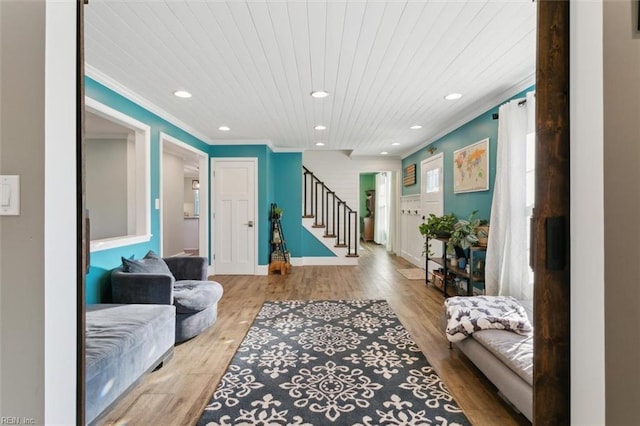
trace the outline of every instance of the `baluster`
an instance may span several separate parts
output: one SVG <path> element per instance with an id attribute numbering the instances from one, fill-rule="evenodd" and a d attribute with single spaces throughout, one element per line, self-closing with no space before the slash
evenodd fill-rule
<path id="1" fill-rule="evenodd" d="M 349 209 L 349 223 L 350 229 L 349 233 L 348 252 L 347 257 L 357 257 L 357 248 L 358 244 L 357 231 L 357 221 L 358 219 L 356 211 Z M 353 223 L 353 228 L 350 227 Z"/>
<path id="2" fill-rule="evenodd" d="M 308 197 L 307 191 L 308 173 L 305 168 L 305 170 L 303 176 L 304 180 L 303 187 L 304 207 L 304 210 L 303 217 L 307 217 L 309 213 L 308 206 L 308 201 L 307 197 Z"/>
<path id="3" fill-rule="evenodd" d="M 327 188 L 326 189 L 326 197 L 325 210 L 326 216 L 325 214 L 326 219 L 325 226 L 325 237 L 330 235 L 329 232 L 329 207 L 330 205 L 329 200 L 329 196 L 331 195 L 335 196 L 335 193 Z"/>
<path id="4" fill-rule="evenodd" d="M 315 195 L 314 199 L 315 207 L 314 214 L 315 216 L 314 227 L 319 227 L 321 226 L 321 222 L 319 222 L 320 216 L 318 209 L 318 195 L 320 195 L 320 199 L 322 200 L 322 194 L 318 189 L 319 185 L 321 190 L 322 190 L 322 185 L 324 184 L 320 181 L 318 179 L 315 183 Z"/>

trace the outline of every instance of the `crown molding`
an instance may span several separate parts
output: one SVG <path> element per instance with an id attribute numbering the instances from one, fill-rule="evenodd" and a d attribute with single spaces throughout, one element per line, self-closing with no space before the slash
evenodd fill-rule
<path id="1" fill-rule="evenodd" d="M 85 75 L 133 102 L 144 108 L 175 126 L 210 145 L 216 144 L 210 137 L 202 133 L 164 110 L 125 86 L 96 68 L 85 62 Z"/>
<path id="2" fill-rule="evenodd" d="M 491 97 L 483 99 L 467 108 L 466 111 L 460 114 L 458 119 L 450 121 L 446 126 L 445 124 L 442 130 L 433 135 L 428 137 L 426 141 L 418 145 L 404 151 L 401 155 L 402 160 L 431 144 L 455 130 L 473 120 L 481 115 L 486 113 L 492 109 L 497 107 L 519 93 L 535 84 L 535 74 L 534 72 L 513 86 Z"/>

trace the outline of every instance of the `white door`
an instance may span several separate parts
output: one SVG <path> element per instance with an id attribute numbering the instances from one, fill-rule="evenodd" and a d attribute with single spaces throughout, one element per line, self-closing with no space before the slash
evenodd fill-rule
<path id="1" fill-rule="evenodd" d="M 214 209 L 213 213 L 214 229 L 213 240 L 215 273 L 219 275 L 255 275 L 256 261 L 256 240 L 257 230 L 256 193 L 257 159 L 212 159 Z"/>
<path id="2" fill-rule="evenodd" d="M 444 214 L 443 183 L 443 154 L 442 153 L 421 161 L 421 212 L 425 221 L 431 213 L 440 216 Z M 442 248 L 443 244 L 439 243 L 433 243 L 431 249 L 435 257 L 443 257 Z M 431 270 L 439 266 L 431 262 L 428 269 Z"/>

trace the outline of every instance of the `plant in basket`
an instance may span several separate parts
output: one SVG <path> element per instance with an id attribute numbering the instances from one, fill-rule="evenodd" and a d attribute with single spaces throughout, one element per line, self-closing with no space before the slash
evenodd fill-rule
<path id="1" fill-rule="evenodd" d="M 486 227 L 488 223 L 486 220 L 473 218 L 478 210 L 474 210 L 470 215 L 468 219 L 464 219 L 458 220 L 455 224 L 448 243 L 452 247 L 459 247 L 465 250 L 473 246 L 479 245 L 479 238 L 488 235 L 488 231 L 483 231 L 481 227 L 485 226 Z"/>

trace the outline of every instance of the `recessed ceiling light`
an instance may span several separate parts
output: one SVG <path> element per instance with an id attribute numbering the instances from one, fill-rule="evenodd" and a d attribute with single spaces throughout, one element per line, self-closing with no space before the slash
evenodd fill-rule
<path id="1" fill-rule="evenodd" d="M 191 98 L 192 96 L 192 94 L 184 90 L 177 90 L 172 93 L 177 97 L 184 98 Z"/>
<path id="2" fill-rule="evenodd" d="M 323 146 L 326 145 L 322 142 L 316 142 L 315 145 L 318 146 Z"/>
<path id="3" fill-rule="evenodd" d="M 395 142 L 390 145 L 394 146 L 397 146 L 402 145 L 398 142 Z"/>
<path id="4" fill-rule="evenodd" d="M 220 126 L 218 129 L 218 130 L 223 131 L 230 131 L 230 128 L 227 126 Z"/>
<path id="5" fill-rule="evenodd" d="M 326 128 L 326 126 L 322 125 L 318 125 L 313 128 L 316 130 L 325 130 Z"/>
<path id="6" fill-rule="evenodd" d="M 322 90 L 320 91 L 313 91 L 310 93 L 312 97 L 317 98 L 323 98 L 328 96 L 330 94 L 327 92 Z"/>
<path id="7" fill-rule="evenodd" d="M 446 101 L 447 100 L 457 100 L 461 98 L 462 96 L 462 94 L 458 93 L 450 93 L 444 97 Z"/>
<path id="8" fill-rule="evenodd" d="M 383 151 L 379 154 L 383 155 L 387 155 L 389 153 L 387 151 Z"/>
<path id="9" fill-rule="evenodd" d="M 414 125 L 409 128 L 413 130 L 421 129 L 423 127 L 420 125 Z"/>

